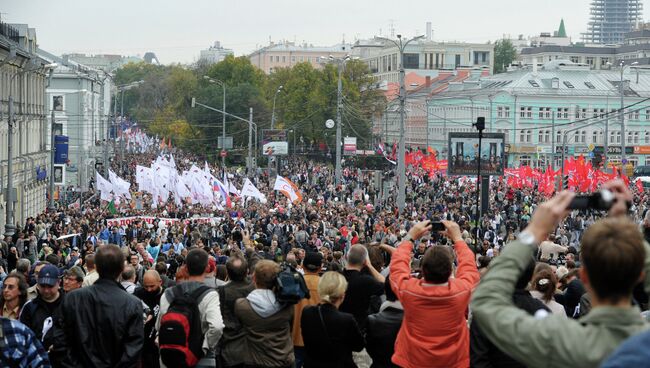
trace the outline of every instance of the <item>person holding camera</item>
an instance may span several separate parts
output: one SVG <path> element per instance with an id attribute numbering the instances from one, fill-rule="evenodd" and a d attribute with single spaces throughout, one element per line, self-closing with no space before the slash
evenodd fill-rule
<path id="1" fill-rule="evenodd" d="M 580 276 L 592 299 L 593 308 L 587 316 L 576 321 L 555 314 L 535 317 L 519 309 L 513 304 L 512 297 L 516 282 L 533 256 L 537 253 L 539 244 L 569 214 L 575 194 L 566 190 L 538 207 L 529 224 L 516 240 L 508 245 L 503 253 L 490 265 L 490 269 L 475 292 L 471 306 L 474 318 L 484 333 L 499 349 L 529 367 L 596 367 L 625 339 L 646 329 L 647 325 L 641 317 L 640 310 L 631 303 L 633 287 L 645 278 L 646 291 L 650 285 L 650 247 L 645 243 L 637 225 L 625 217 L 632 194 L 621 179 L 604 184 L 604 188 L 612 192 L 615 199 L 609 211 L 610 217 L 597 222 L 586 230 L 581 239 L 582 265 Z"/>
<path id="2" fill-rule="evenodd" d="M 412 277 L 410 266 L 413 243 L 431 231 L 431 222 L 427 220 L 413 226 L 399 246 L 393 253 L 390 266 L 390 280 L 392 289 L 397 295 L 404 309 L 404 318 L 395 343 L 395 351 L 391 362 L 401 367 L 466 367 L 470 366 L 469 353 L 469 332 L 466 315 L 472 289 L 478 284 L 480 277 L 474 258 L 474 254 L 463 240 L 459 225 L 450 221 L 441 221 L 446 230 L 441 233 L 453 242 L 453 249 L 447 246 L 437 245 L 428 248 L 421 260 L 421 268 L 422 278 Z M 454 250 L 458 265 L 453 278 Z"/>

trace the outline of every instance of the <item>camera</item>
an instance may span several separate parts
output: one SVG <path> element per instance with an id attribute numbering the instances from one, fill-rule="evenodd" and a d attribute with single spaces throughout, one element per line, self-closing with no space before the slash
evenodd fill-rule
<path id="1" fill-rule="evenodd" d="M 606 211 L 610 209 L 614 203 L 615 199 L 615 195 L 610 191 L 606 189 L 601 189 L 600 191 L 587 195 L 578 195 L 574 197 L 568 207 L 568 209 L 573 210 L 582 210 L 591 209 L 595 210 Z"/>

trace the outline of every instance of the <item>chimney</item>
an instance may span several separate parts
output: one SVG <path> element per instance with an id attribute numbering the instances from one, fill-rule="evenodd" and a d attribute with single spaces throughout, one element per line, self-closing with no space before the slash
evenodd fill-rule
<path id="1" fill-rule="evenodd" d="M 537 63 L 537 58 L 535 57 L 533 57 L 532 64 L 533 75 L 537 75 L 538 66 Z"/>
<path id="2" fill-rule="evenodd" d="M 431 84 L 431 78 L 430 76 L 426 76 L 425 79 L 425 84 L 428 88 Z"/>
<path id="3" fill-rule="evenodd" d="M 431 41 L 432 39 L 432 24 L 429 20 L 429 22 L 426 22 L 426 39 L 427 41 Z"/>

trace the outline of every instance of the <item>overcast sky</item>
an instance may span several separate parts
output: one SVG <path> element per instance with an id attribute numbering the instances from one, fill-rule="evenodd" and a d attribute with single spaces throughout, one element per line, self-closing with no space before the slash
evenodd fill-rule
<path id="1" fill-rule="evenodd" d="M 343 40 L 349 41 L 381 34 L 388 35 L 391 22 L 397 34 L 408 36 L 425 33 L 425 22 L 431 21 L 436 41 L 488 42 L 508 34 L 515 37 L 519 34 L 527 36 L 556 30 L 564 17 L 567 32 L 576 42 L 587 25 L 590 0 L 472 0 L 452 1 L 430 0 L 256 0 L 113 0 L 109 1 L 87 0 L 1 0 L 0 5 L 2 20 L 12 23 L 27 23 L 36 29 L 39 47 L 56 54 L 75 52 L 86 53 L 111 53 L 142 56 L 145 52 L 153 51 L 162 63 L 180 62 L 185 63 L 196 61 L 201 49 L 205 49 L 217 40 L 225 47 L 234 49 L 236 55 L 243 55 L 268 44 L 270 38 L 276 42 L 283 39 L 320 45 L 333 45 Z M 650 0 L 643 0 L 645 6 Z"/>

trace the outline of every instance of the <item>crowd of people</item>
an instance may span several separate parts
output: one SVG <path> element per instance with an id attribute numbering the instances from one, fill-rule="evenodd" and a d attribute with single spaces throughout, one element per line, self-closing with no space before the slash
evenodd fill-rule
<path id="1" fill-rule="evenodd" d="M 650 277 L 650 250 L 643 237 L 650 238 L 650 196 L 615 180 L 604 185 L 618 198 L 609 212 L 567 210 L 574 193 L 562 192 L 550 199 L 531 189 L 511 189 L 499 177 L 491 181 L 489 208 L 481 212 L 475 200 L 475 180 L 434 174 L 417 169 L 408 170 L 407 207 L 399 214 L 395 201 L 395 185 L 378 188 L 375 173 L 346 167 L 341 182 L 336 185 L 331 165 L 301 158 L 291 158 L 280 163 L 277 173 L 293 181 L 302 193 L 303 201 L 293 203 L 273 189 L 273 180 L 266 171 L 246 172 L 242 169 L 210 167 L 239 188 L 247 176 L 266 197 L 264 201 L 232 195 L 232 206 L 223 210 L 171 199 L 159 204 L 149 194 L 133 192 L 132 199 L 109 205 L 94 192 L 92 182 L 77 206 L 61 206 L 18 225 L 16 233 L 0 242 L 1 317 L 0 366 L 39 367 L 161 367 L 170 366 L 231 367 L 556 367 L 631 366 L 643 360 Z M 151 163 L 159 152 L 129 153 L 122 162 L 114 162 L 112 169 L 135 186 L 135 167 Z M 306 294 L 298 301 L 288 302 L 281 297 L 280 274 L 295 271 Z M 175 163 L 181 170 L 204 163 L 201 157 L 175 150 Z M 132 220 L 116 224 L 113 219 L 127 217 Z M 154 217 L 151 222 L 137 216 Z"/>

